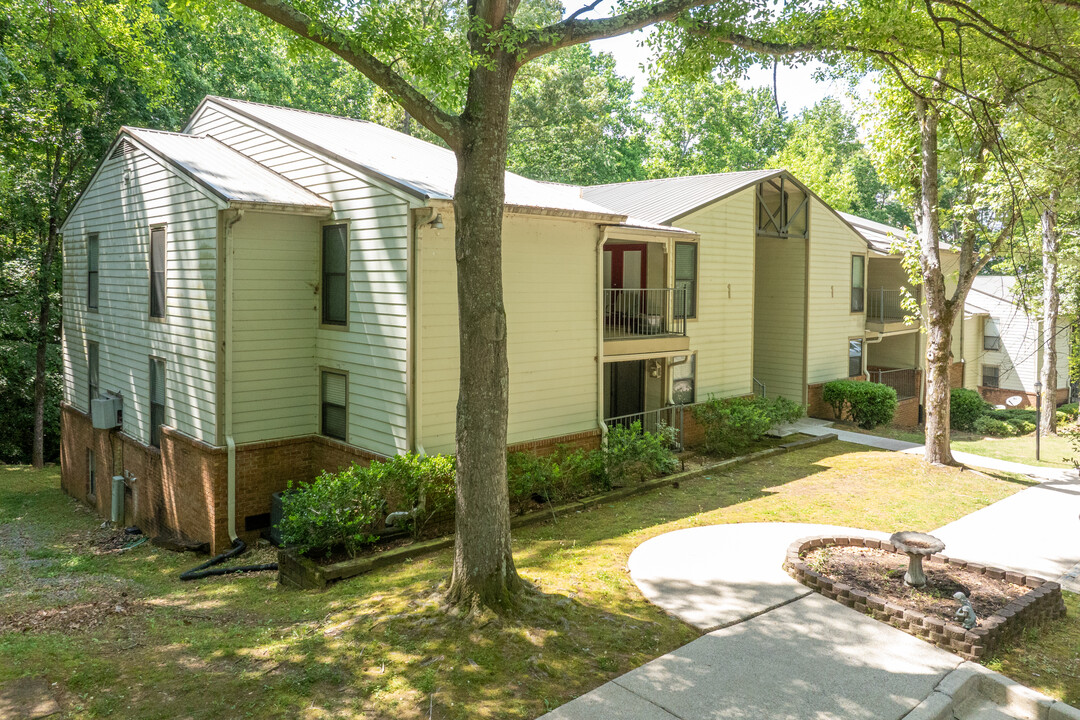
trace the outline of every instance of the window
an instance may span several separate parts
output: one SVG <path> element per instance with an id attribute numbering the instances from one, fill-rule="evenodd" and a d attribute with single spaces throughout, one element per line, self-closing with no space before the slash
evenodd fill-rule
<path id="1" fill-rule="evenodd" d="M 99 235 L 96 233 L 92 233 L 87 236 L 87 308 L 96 310 L 98 307 L 98 299 L 99 277 L 98 269 L 99 259 Z"/>
<path id="2" fill-rule="evenodd" d="M 347 224 L 323 226 L 322 249 L 322 324 L 347 326 L 347 279 L 348 263 Z"/>
<path id="3" fill-rule="evenodd" d="M 87 346 L 88 395 L 88 410 L 92 411 L 91 405 L 93 400 L 99 397 L 99 347 L 97 342 L 88 341 Z"/>
<path id="4" fill-rule="evenodd" d="M 164 318 L 166 311 L 166 230 L 164 226 L 151 228 L 150 253 L 150 268 L 151 272 L 150 293 L 150 316 L 154 318 Z"/>
<path id="5" fill-rule="evenodd" d="M 93 497 L 96 493 L 96 476 L 95 457 L 92 450 L 88 449 L 87 454 L 88 482 L 88 495 Z"/>
<path id="6" fill-rule="evenodd" d="M 852 256 L 851 279 L 851 312 L 864 312 L 865 281 L 865 258 L 862 256 Z"/>
<path id="7" fill-rule="evenodd" d="M 325 371 L 321 372 L 321 434 L 344 441 L 347 437 L 347 378 L 346 374 Z"/>
<path id="8" fill-rule="evenodd" d="M 696 318 L 697 249 L 697 243 L 675 243 L 675 298 L 676 306 L 674 315 L 677 317 Z M 685 315 L 683 307 L 678 307 L 679 303 L 685 303 Z"/>
<path id="9" fill-rule="evenodd" d="M 863 340 L 857 339 L 855 340 L 849 340 L 849 363 L 848 376 L 851 377 L 863 374 L 862 373 Z"/>
<path id="10" fill-rule="evenodd" d="M 165 361 L 157 358 L 150 358 L 150 444 L 155 447 L 160 447 L 161 426 L 165 424 Z"/>
<path id="11" fill-rule="evenodd" d="M 690 404 L 695 402 L 695 355 L 686 356 L 685 361 L 672 366 L 672 376 L 673 380 L 672 391 L 672 403 L 677 404 Z"/>
<path id="12" fill-rule="evenodd" d="M 999 366 L 987 366 L 983 365 L 982 386 L 986 387 L 995 388 L 999 387 Z"/>
<path id="13" fill-rule="evenodd" d="M 1001 340 L 998 330 L 995 325 L 988 321 L 984 326 L 983 349 L 996 351 L 1001 349 Z"/>

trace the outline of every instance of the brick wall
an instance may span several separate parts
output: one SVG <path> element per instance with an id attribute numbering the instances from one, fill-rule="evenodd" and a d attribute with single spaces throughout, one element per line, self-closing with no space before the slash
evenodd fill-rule
<path id="1" fill-rule="evenodd" d="M 950 370 L 950 387 L 954 389 L 963 387 L 964 373 L 964 361 L 952 363 Z"/>
<path id="2" fill-rule="evenodd" d="M 919 425 L 919 398 L 913 397 L 898 401 L 897 409 L 892 422 L 889 425 L 900 428 L 912 428 Z"/>
<path id="3" fill-rule="evenodd" d="M 979 386 L 978 391 L 984 400 L 994 405 L 1005 405 L 1008 398 L 1015 396 L 1021 397 L 1022 401 L 1018 407 L 1023 408 L 1034 408 L 1036 401 L 1035 392 L 1030 393 L 1002 388 L 995 388 Z M 1056 405 L 1060 405 L 1068 401 L 1069 391 L 1067 387 L 1057 390 L 1056 399 Z"/>
<path id="4" fill-rule="evenodd" d="M 548 456 L 561 446 L 571 450 L 592 450 L 600 448 L 602 435 L 600 430 L 596 429 L 579 433 L 527 442 L 516 443 L 507 447 L 509 452 L 532 452 L 539 456 Z"/>

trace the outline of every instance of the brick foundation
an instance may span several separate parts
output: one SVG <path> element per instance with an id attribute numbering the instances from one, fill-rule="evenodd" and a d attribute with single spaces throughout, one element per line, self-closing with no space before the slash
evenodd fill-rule
<path id="1" fill-rule="evenodd" d="M 784 565 L 785 570 L 801 583 L 825 596 L 970 660 L 979 660 L 1026 629 L 1065 615 L 1065 607 L 1060 585 L 1034 576 L 1028 576 L 940 555 L 924 558 L 924 565 L 949 564 L 1032 589 L 990 617 L 980 619 L 975 629 L 967 630 L 960 625 L 916 610 L 888 603 L 884 599 L 827 577 L 808 566 L 802 559 L 803 554 L 817 548 L 843 546 L 867 547 L 901 553 L 889 541 L 857 537 L 829 537 L 802 538 L 789 546 Z"/>
<path id="2" fill-rule="evenodd" d="M 960 361 L 952 364 L 950 368 L 950 388 L 954 389 L 963 387 L 964 375 L 964 361 Z"/>
<path id="3" fill-rule="evenodd" d="M 993 405 L 1005 405 L 1008 398 L 1015 396 L 1021 397 L 1022 401 L 1018 407 L 1023 408 L 1034 408 L 1036 403 L 1035 393 L 991 387 L 979 386 L 978 391 L 982 398 Z M 1069 392 L 1068 388 L 1057 389 L 1056 400 L 1056 405 L 1060 406 L 1068 401 Z"/>
<path id="4" fill-rule="evenodd" d="M 911 428 L 919 426 L 919 397 L 912 397 L 898 401 L 897 408 L 892 421 L 889 425 L 899 428 Z"/>
<path id="5" fill-rule="evenodd" d="M 61 485 L 64 491 L 108 518 L 111 513 L 112 476 L 126 476 L 124 525 L 137 525 L 149 536 L 172 535 L 187 541 L 210 544 L 212 554 L 228 549 L 228 449 L 210 446 L 167 427 L 162 428 L 161 449 L 149 447 L 121 432 L 93 429 L 89 416 L 66 404 L 61 410 Z M 289 482 L 309 481 L 324 470 L 336 471 L 355 463 L 366 465 L 382 456 L 319 435 L 239 445 L 236 449 L 236 533 L 246 541 L 253 541 L 268 523 L 271 494 L 287 489 Z M 598 430 L 516 444 L 508 449 L 548 454 L 561 445 L 592 450 L 601 444 Z M 87 450 L 93 450 L 97 467 L 94 496 L 88 492 Z"/>

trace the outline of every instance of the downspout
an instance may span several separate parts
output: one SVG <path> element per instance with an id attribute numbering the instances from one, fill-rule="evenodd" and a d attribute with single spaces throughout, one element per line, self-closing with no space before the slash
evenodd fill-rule
<path id="1" fill-rule="evenodd" d="M 606 442 L 608 428 L 604 420 L 604 271 L 603 250 L 607 237 L 608 227 L 601 227 L 596 249 L 597 257 L 596 267 L 597 285 L 597 310 L 596 314 L 597 322 L 597 423 L 601 433 L 601 445 Z"/>
<path id="2" fill-rule="evenodd" d="M 233 279 L 235 252 L 232 237 L 232 229 L 244 216 L 244 209 L 238 209 L 234 217 L 227 221 L 225 231 L 226 257 L 225 328 L 225 368 L 224 409 L 225 439 L 227 450 L 227 522 L 230 541 L 235 544 L 238 539 L 235 520 L 236 504 L 236 447 L 233 435 L 233 355 L 232 351 L 233 337 L 233 300 L 234 284 Z"/>

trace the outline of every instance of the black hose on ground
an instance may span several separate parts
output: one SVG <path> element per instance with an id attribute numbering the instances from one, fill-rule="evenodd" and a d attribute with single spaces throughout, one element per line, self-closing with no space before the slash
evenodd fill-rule
<path id="1" fill-rule="evenodd" d="M 278 568 L 277 563 L 269 563 L 257 565 L 207 569 L 224 562 L 243 553 L 246 549 L 246 544 L 238 538 L 234 542 L 232 548 L 224 553 L 220 554 L 201 564 L 183 573 L 178 577 L 183 581 L 189 581 L 212 576 L 218 576 L 235 573 L 274 570 Z"/>

